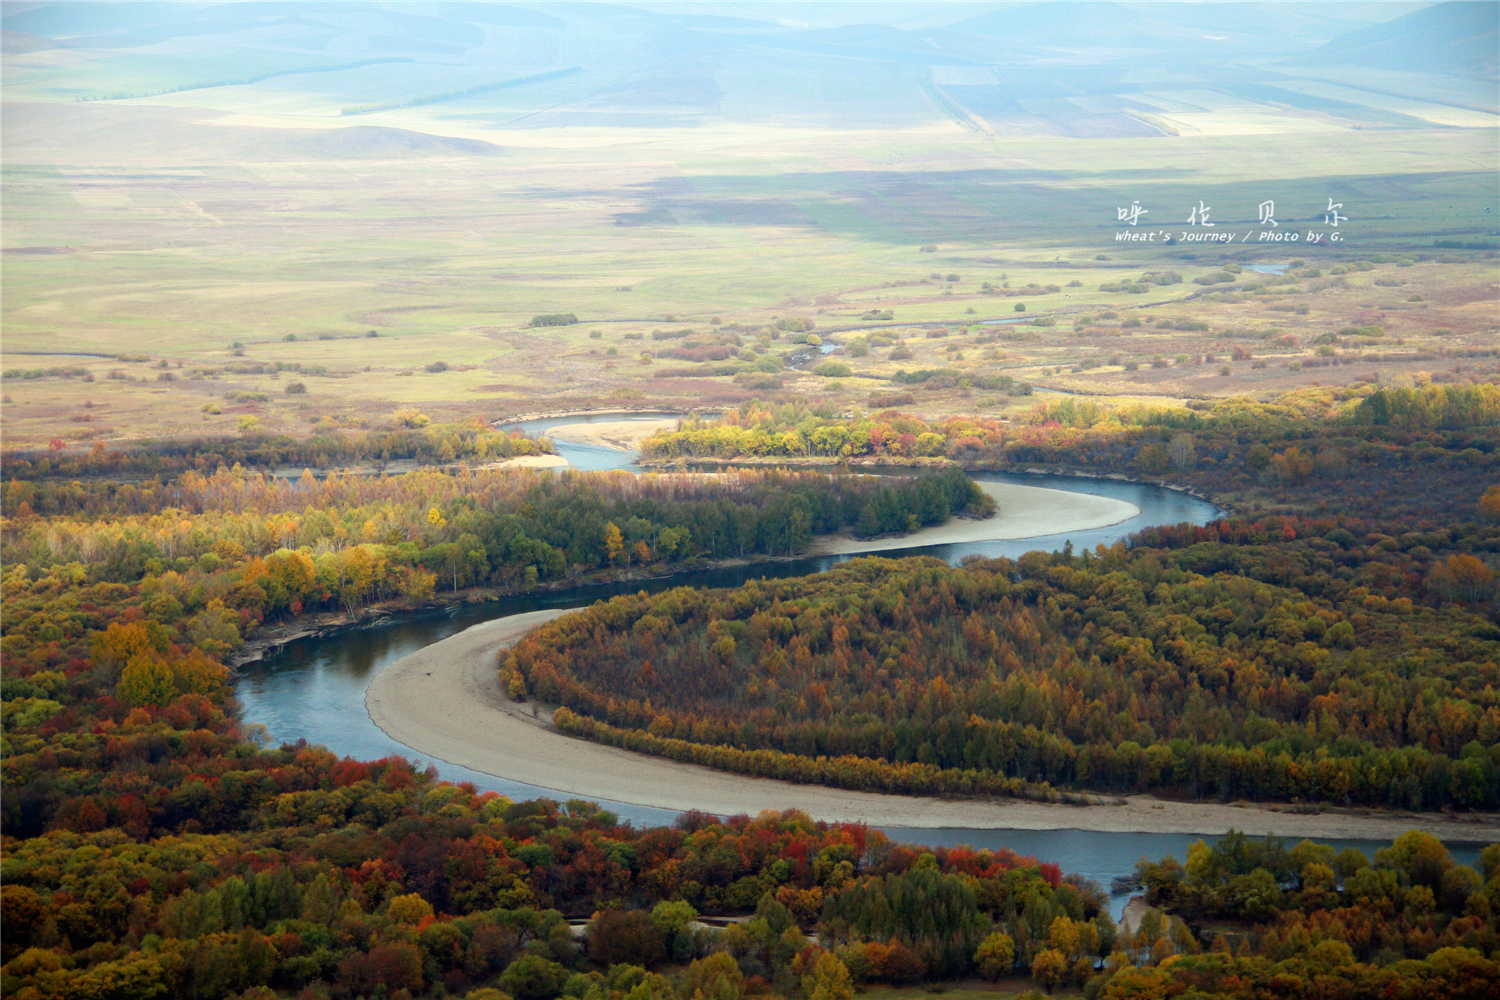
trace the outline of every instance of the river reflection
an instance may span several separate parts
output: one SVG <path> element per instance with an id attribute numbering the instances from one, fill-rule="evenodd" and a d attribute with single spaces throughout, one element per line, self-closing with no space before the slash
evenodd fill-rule
<path id="1" fill-rule="evenodd" d="M 396 614 L 373 626 L 291 643 L 270 659 L 242 667 L 235 686 L 245 721 L 265 725 L 273 742 L 306 740 L 344 756 L 370 760 L 396 753 L 435 766 L 442 779 L 462 781 L 515 798 L 571 798 L 568 792 L 501 779 L 413 753 L 374 726 L 364 708 L 364 693 L 375 674 L 409 654 L 471 626 L 503 616 L 551 608 L 585 606 L 614 595 L 684 586 L 727 587 L 755 578 L 782 578 L 826 570 L 851 556 L 824 556 L 801 560 L 679 574 L 660 580 L 601 585 L 517 596 L 456 609 Z M 1188 495 L 1143 484 L 1058 476 L 978 473 L 975 478 L 1089 493 L 1128 501 L 1140 508 L 1140 515 L 1111 527 L 1024 539 L 917 547 L 877 553 L 884 556 L 932 555 L 954 564 L 967 555 L 1018 557 L 1028 551 L 1060 549 L 1070 541 L 1076 550 L 1110 544 L 1148 526 L 1186 522 L 1204 524 L 1219 515 L 1215 506 Z M 1138 857 L 1175 853 L 1181 858 L 1194 837 L 1168 834 L 1103 833 L 1072 830 L 1040 832 L 999 829 L 891 829 L 885 831 L 896 839 L 933 845 L 971 844 L 977 847 L 1010 847 L 1096 879 L 1106 886 L 1113 877 L 1129 872 Z M 631 468 L 633 455 L 611 449 L 557 442 L 558 451 L 578 468 Z M 601 804 L 641 827 L 672 822 L 676 811 L 604 800 Z M 601 415 L 528 421 L 519 426 L 533 434 L 566 423 L 662 418 L 672 414 Z M 1368 841 L 1339 842 L 1370 852 L 1382 845 Z M 1454 852 L 1464 863 L 1474 863 L 1478 849 Z M 877 470 L 877 474 L 898 474 L 898 470 Z"/>

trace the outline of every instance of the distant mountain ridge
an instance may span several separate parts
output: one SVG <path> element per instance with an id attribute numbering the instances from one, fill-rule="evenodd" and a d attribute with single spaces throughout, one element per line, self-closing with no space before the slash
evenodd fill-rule
<path id="1" fill-rule="evenodd" d="M 1313 60 L 1422 72 L 1437 72 L 1496 80 L 1500 67 L 1500 4 L 1486 0 L 1450 0 L 1386 22 L 1352 31 L 1332 40 L 1307 57 Z"/>
<path id="2" fill-rule="evenodd" d="M 329 29 L 390 42 L 405 39 L 414 54 L 462 54 L 483 45 L 491 30 L 517 29 L 567 34 L 595 24 L 629 24 L 636 30 L 744 39 L 765 37 L 936 54 L 935 47 L 961 47 L 976 35 L 1018 44 L 1065 48 L 1188 48 L 1218 39 L 1283 37 L 1298 45 L 1343 39 L 1342 30 L 1350 21 L 1330 14 L 1350 6 L 1377 11 L 1378 6 L 1317 3 L 1228 3 L 1205 5 L 1105 1 L 937 5 L 926 26 L 909 28 L 910 18 L 888 16 L 906 4 L 848 4 L 870 17 L 835 26 L 806 27 L 797 18 L 799 4 L 751 5 L 764 19 L 741 16 L 737 5 L 720 14 L 704 14 L 699 3 L 674 12 L 672 4 L 535 3 L 529 4 L 454 2 L 399 4 L 283 0 L 195 5 L 155 2 L 109 4 L 64 0 L 4 14 L 4 28 L 78 46 L 119 49 L 156 44 L 173 39 L 242 33 L 318 48 L 330 43 Z M 1355 30 L 1379 40 L 1381 23 Z M 1491 7 L 1484 3 L 1448 3 L 1429 10 L 1453 7 Z"/>
<path id="3" fill-rule="evenodd" d="M 1495 102 L 1483 92 L 1495 75 L 1497 3 L 1270 3 L 1060 2 L 888 4 L 523 3 L 378 2 L 85 3 L 64 1 L 3 9 L 7 66 L 6 100 L 13 102 L 146 102 L 163 106 L 298 116 L 410 113 L 393 124 L 464 122 L 462 129 L 679 128 L 726 122 L 864 129 L 916 128 L 942 121 L 992 137 L 1160 137 L 1140 113 L 1229 114 L 1208 128 L 1243 128 L 1247 108 L 1275 122 L 1312 116 L 1320 127 L 1418 128 L 1451 123 L 1342 100 L 1267 89 L 1301 74 L 1383 94 L 1485 111 Z M 378 147 L 395 156 L 418 155 L 409 144 L 344 138 L 356 157 Z M 70 49 L 66 75 L 35 53 L 51 46 Z"/>

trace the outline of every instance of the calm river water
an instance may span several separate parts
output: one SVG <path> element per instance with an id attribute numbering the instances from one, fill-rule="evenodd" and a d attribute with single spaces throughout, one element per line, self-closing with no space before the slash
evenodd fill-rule
<path id="1" fill-rule="evenodd" d="M 753 578 L 793 576 L 822 571 L 849 557 L 827 556 L 797 561 L 681 574 L 660 580 L 574 588 L 564 591 L 524 595 L 457 609 L 396 615 L 380 625 L 292 643 L 272 657 L 240 669 L 236 690 L 247 722 L 265 724 L 274 743 L 304 739 L 360 760 L 399 754 L 435 765 L 444 780 L 463 781 L 516 798 L 569 798 L 567 791 L 507 781 L 444 762 L 421 757 L 375 728 L 364 708 L 364 692 L 376 673 L 412 652 L 473 625 L 504 616 L 541 609 L 585 606 L 614 595 L 682 586 L 732 586 Z M 1007 847 L 1095 879 L 1107 887 L 1114 876 L 1130 873 L 1137 858 L 1174 853 L 1182 859 L 1193 835 L 990 829 L 884 829 L 894 839 L 937 846 Z M 1114 527 L 1017 540 L 917 547 L 877 553 L 882 556 L 933 555 L 954 564 L 968 554 L 1016 557 L 1028 551 L 1061 549 L 1070 540 L 1077 551 L 1115 541 L 1151 525 L 1211 521 L 1219 514 L 1214 505 L 1182 493 L 1140 484 L 1068 477 L 979 473 L 974 477 L 1114 497 L 1137 505 L 1142 514 Z M 557 442 L 557 450 L 577 467 L 587 469 L 633 468 L 630 455 L 610 449 Z M 671 823 L 675 811 L 606 801 L 601 804 L 641 826 Z M 535 435 L 560 424 L 631 419 L 659 419 L 673 414 L 602 415 L 529 421 L 517 426 Z M 1478 848 L 1455 847 L 1454 854 L 1462 863 L 1475 864 Z M 1334 841 L 1370 853 L 1385 844 L 1371 841 Z M 1116 916 L 1125 901 L 1116 899 Z"/>

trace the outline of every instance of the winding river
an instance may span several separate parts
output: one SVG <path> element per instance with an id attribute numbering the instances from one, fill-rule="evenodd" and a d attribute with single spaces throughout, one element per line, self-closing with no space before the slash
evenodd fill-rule
<path id="1" fill-rule="evenodd" d="M 584 606 L 612 595 L 680 586 L 732 586 L 752 578 L 796 576 L 824 570 L 851 556 L 829 555 L 794 561 L 680 574 L 667 579 L 594 586 L 515 596 L 488 603 L 392 616 L 377 626 L 292 642 L 273 657 L 240 668 L 235 691 L 247 722 L 265 725 L 273 742 L 304 740 L 361 760 L 399 754 L 433 764 L 443 779 L 466 782 L 516 798 L 570 798 L 568 790 L 541 787 L 502 779 L 442 761 L 427 761 L 374 726 L 363 697 L 372 679 L 386 667 L 431 644 L 480 623 L 523 612 Z M 1077 550 L 1110 543 L 1151 525 L 1187 522 L 1205 524 L 1219 514 L 1212 504 L 1182 493 L 1135 483 L 1067 477 L 979 473 L 974 478 L 1104 496 L 1133 503 L 1141 514 L 1110 527 L 1023 539 L 971 542 L 889 550 L 883 556 L 932 555 L 954 564 L 969 554 L 1016 557 L 1027 551 L 1060 549 L 1070 541 Z M 1183 855 L 1195 836 L 1177 833 L 961 828 L 883 828 L 893 839 L 935 845 L 1008 848 L 1053 862 L 1108 885 L 1113 877 L 1128 873 L 1139 856 Z M 630 454 L 607 448 L 558 441 L 556 449 L 576 467 L 588 469 L 634 468 Z M 656 420 L 671 414 L 616 414 L 525 421 L 517 427 L 538 435 L 557 425 L 629 419 Z M 601 800 L 601 804 L 641 826 L 672 822 L 676 811 Z M 1363 840 L 1330 841 L 1371 853 L 1386 842 Z M 1478 848 L 1455 846 L 1454 854 L 1461 862 L 1475 864 Z"/>

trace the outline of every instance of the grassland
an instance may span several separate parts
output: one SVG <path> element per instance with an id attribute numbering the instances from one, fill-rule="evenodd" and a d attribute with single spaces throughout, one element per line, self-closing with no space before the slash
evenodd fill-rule
<path id="1" fill-rule="evenodd" d="M 485 82 L 401 62 L 326 72 L 304 60 L 261 82 L 186 90 L 213 68 L 187 60 L 155 67 L 52 50 L 15 55 L 7 78 L 3 341 L 7 446 L 233 432 L 246 414 L 272 433 L 375 422 L 404 404 L 450 418 L 630 402 L 694 408 L 783 393 L 857 406 L 898 389 L 887 380 L 899 368 L 945 367 L 1103 397 L 1168 400 L 1273 391 L 1318 380 L 1493 377 L 1497 294 L 1493 250 L 1434 247 L 1436 241 L 1494 245 L 1497 196 L 1496 118 L 1466 90 L 1412 73 L 1364 91 L 1346 77 L 1283 79 L 1275 93 L 1144 81 L 1139 92 L 1097 97 L 1041 96 L 1007 104 L 973 71 L 932 75 L 951 86 L 867 71 L 835 85 L 811 54 L 785 54 L 776 86 L 740 56 L 648 86 L 605 81 L 598 66 L 573 76 L 443 103 L 340 116 L 354 93 L 390 100 Z M 791 370 L 761 389 L 640 352 L 730 339 L 764 357 L 793 347 L 774 322 L 806 318 L 852 368 L 841 380 Z M 1326 203 L 1342 204 L 1341 245 L 1116 244 L 1116 207 L 1140 200 L 1147 225 L 1182 232 L 1191 207 L 1208 205 L 1221 232 L 1256 233 L 1258 204 L 1273 199 L 1284 231 L 1322 230 Z M 1193 283 L 1225 265 L 1280 266 L 1300 259 L 1323 274 L 1248 292 L 1249 271 L 1214 286 Z M 953 388 L 918 394 L 912 405 L 930 412 L 1015 409 L 1027 400 Z M 65 104 L 66 97 L 99 96 L 112 78 L 153 91 L 149 98 Z M 1122 107 L 1180 126 L 1177 137 L 1120 124 Z M 1136 293 L 1100 290 L 1164 270 L 1184 280 Z M 881 86 L 902 86 L 886 121 L 862 113 Z M 577 326 L 529 328 L 535 314 L 574 312 Z M 891 340 L 858 358 L 844 348 L 861 333 Z M 1339 337 L 1341 328 L 1382 326 L 1381 338 Z M 683 329 L 692 336 L 658 345 L 652 332 Z M 734 103 L 756 86 L 762 114 Z M 283 64 L 250 62 L 233 71 L 269 73 Z M 1377 260 L 1374 270 L 1329 273 L 1359 260 Z"/>

